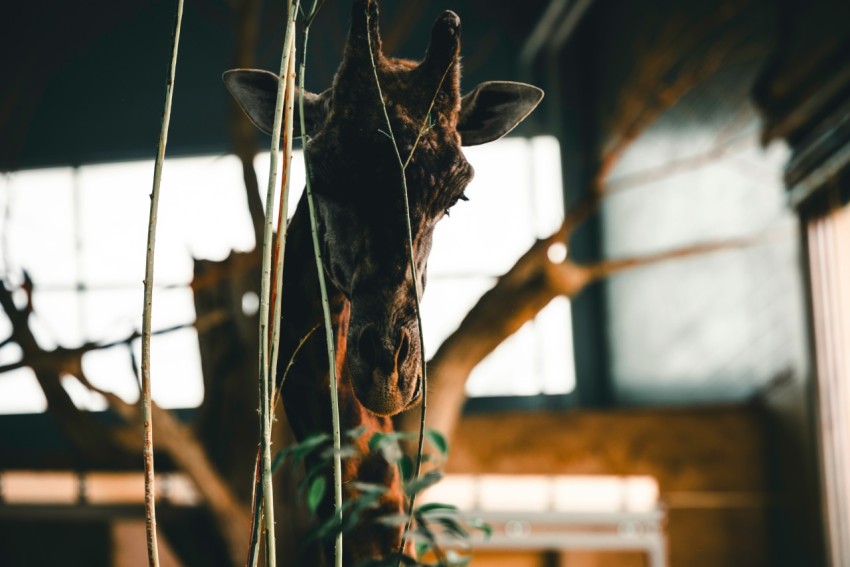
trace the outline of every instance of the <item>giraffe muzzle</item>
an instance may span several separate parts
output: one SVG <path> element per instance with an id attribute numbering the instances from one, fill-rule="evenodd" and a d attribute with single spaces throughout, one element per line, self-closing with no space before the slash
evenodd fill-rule
<path id="1" fill-rule="evenodd" d="M 351 334 L 355 337 L 346 358 L 346 367 L 357 397 L 366 408 L 376 414 L 387 416 L 396 414 L 415 403 L 421 393 L 421 377 L 419 357 L 420 348 L 418 336 L 403 327 L 394 332 L 383 332 L 377 325 L 367 325 Z"/>

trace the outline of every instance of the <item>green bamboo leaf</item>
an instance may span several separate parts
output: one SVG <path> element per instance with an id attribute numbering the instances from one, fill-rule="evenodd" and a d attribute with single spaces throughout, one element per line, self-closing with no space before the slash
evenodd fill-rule
<path id="1" fill-rule="evenodd" d="M 277 452 L 273 460 L 272 467 L 272 472 L 276 472 L 283 464 L 286 460 L 290 460 L 292 465 L 295 466 L 317 450 L 321 449 L 323 445 L 330 441 L 330 435 L 323 433 L 318 433 L 309 436 L 301 442 L 284 448 Z"/>
<path id="2" fill-rule="evenodd" d="M 489 540 L 492 536 L 493 530 L 492 526 L 488 523 L 476 517 L 467 518 L 467 524 L 472 528 L 481 531 L 484 535 L 485 539 Z"/>
<path id="3" fill-rule="evenodd" d="M 297 490 L 300 492 L 304 492 L 315 477 L 325 472 L 330 468 L 332 464 L 330 459 L 323 459 L 312 466 L 306 471 L 303 479 L 298 483 Z"/>
<path id="4" fill-rule="evenodd" d="M 311 483 L 307 499 L 308 507 L 312 513 L 315 513 L 324 495 L 326 488 L 326 480 L 324 476 L 317 476 Z"/>
<path id="5" fill-rule="evenodd" d="M 367 430 L 367 426 L 360 426 L 355 428 L 350 429 L 345 432 L 345 435 L 353 441 L 355 441 L 361 437 Z"/>
<path id="6" fill-rule="evenodd" d="M 447 457 L 449 450 L 449 444 L 445 436 L 440 432 L 434 429 L 426 429 L 426 435 L 430 442 L 431 442 L 444 458 Z"/>
<path id="7" fill-rule="evenodd" d="M 382 516 L 376 519 L 376 522 L 380 524 L 392 527 L 397 527 L 406 525 L 408 518 L 407 514 L 391 514 Z"/>
<path id="8" fill-rule="evenodd" d="M 461 541 L 467 541 L 469 538 L 469 533 L 461 524 L 457 518 L 445 517 L 440 517 L 435 519 L 435 522 L 440 525 L 450 534 L 454 536 Z"/>
<path id="9" fill-rule="evenodd" d="M 403 483 L 407 483 L 412 479 L 414 472 L 414 464 L 411 458 L 407 455 L 403 455 L 402 458 L 397 461 L 397 464 Z"/>
<path id="10" fill-rule="evenodd" d="M 388 488 L 382 484 L 353 481 L 347 485 L 357 490 L 364 494 L 375 494 L 382 495 L 387 492 Z"/>
<path id="11" fill-rule="evenodd" d="M 322 459 L 332 460 L 338 453 L 341 459 L 350 458 L 358 456 L 360 453 L 356 447 L 347 444 L 340 447 L 338 451 L 331 447 L 324 448 L 318 456 Z"/>
<path id="12" fill-rule="evenodd" d="M 397 462 L 405 457 L 405 456 L 399 444 L 399 440 L 411 439 L 415 437 L 414 434 L 406 432 L 396 432 L 386 433 L 378 432 L 371 437 L 368 444 L 370 452 L 381 452 L 385 460 L 389 463 Z"/>
<path id="13" fill-rule="evenodd" d="M 368 447 L 370 452 L 374 452 L 378 450 L 385 441 L 388 436 L 387 434 L 381 432 L 377 432 L 368 440 Z"/>
<path id="14" fill-rule="evenodd" d="M 369 449 L 373 452 L 385 445 L 389 443 L 397 443 L 402 440 L 415 439 L 415 434 L 407 432 L 389 432 L 391 433 L 375 432 L 369 440 L 368 445 Z"/>
<path id="15" fill-rule="evenodd" d="M 438 470 L 432 470 L 406 484 L 405 491 L 408 496 L 409 497 L 416 494 L 440 481 L 442 477 L 442 472 Z"/>
<path id="16" fill-rule="evenodd" d="M 424 555 L 433 548 L 433 541 L 426 538 L 421 538 L 415 533 L 409 535 L 414 539 L 419 539 L 419 541 L 416 541 L 415 548 L 417 557 L 421 560 Z"/>
<path id="17" fill-rule="evenodd" d="M 382 445 L 380 449 L 383 458 L 389 463 L 397 462 L 403 458 L 404 454 L 400 446 L 397 442 L 387 442 Z"/>
<path id="18" fill-rule="evenodd" d="M 422 505 L 417 508 L 417 513 L 424 515 L 428 514 L 435 511 L 447 511 L 454 512 L 455 515 L 459 512 L 458 507 L 450 504 L 438 503 L 428 503 Z"/>

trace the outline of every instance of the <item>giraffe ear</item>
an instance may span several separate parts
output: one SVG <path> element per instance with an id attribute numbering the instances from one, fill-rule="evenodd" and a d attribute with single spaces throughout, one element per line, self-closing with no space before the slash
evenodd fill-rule
<path id="1" fill-rule="evenodd" d="M 273 73 L 261 70 L 245 69 L 233 69 L 225 72 L 222 77 L 226 86 L 250 120 L 255 126 L 267 134 L 271 135 L 273 130 L 275 107 L 279 82 L 279 77 Z M 308 135 L 312 135 L 325 119 L 326 109 L 322 96 L 306 91 L 304 95 L 305 121 Z M 301 130 L 298 97 L 298 86 L 296 88 L 294 111 L 294 125 L 295 137 L 300 137 Z"/>
<path id="2" fill-rule="evenodd" d="M 457 129 L 461 136 L 463 146 L 473 146 L 497 140 L 511 131 L 534 110 L 545 94 L 542 90 L 534 86 L 522 83 L 506 81 L 491 81 L 480 84 L 462 98 L 460 114 Z"/>

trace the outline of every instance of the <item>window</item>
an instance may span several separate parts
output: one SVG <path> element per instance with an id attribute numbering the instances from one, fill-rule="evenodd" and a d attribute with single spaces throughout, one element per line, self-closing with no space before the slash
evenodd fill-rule
<path id="1" fill-rule="evenodd" d="M 121 341 L 140 328 L 144 256 L 152 163 L 143 161 L 26 171 L 0 176 L 0 216 L 3 220 L 0 265 L 13 286 L 24 268 L 35 283 L 33 329 L 39 342 L 46 348 Z M 466 152 L 477 173 L 467 193 L 471 202 L 458 204 L 438 228 L 429 265 L 429 285 L 423 304 L 426 352 L 432 353 L 484 291 L 538 238 L 555 231 L 563 214 L 558 146 L 553 137 L 508 139 Z M 159 219 L 153 328 L 184 327 L 153 338 L 153 398 L 164 407 L 197 407 L 204 397 L 191 291 L 192 258 L 224 259 L 231 249 L 245 251 L 253 248 L 253 237 L 246 206 L 240 164 L 233 155 L 170 159 L 165 166 Z M 468 383 L 469 395 L 565 394 L 574 388 L 568 302 L 556 301 L 481 364 Z M 93 383 L 132 402 L 139 398 L 129 349 L 122 345 L 85 354 L 83 367 Z M 46 404 L 31 370 L 23 368 L 0 376 L 0 413 L 44 412 Z M 105 409 L 105 401 L 70 377 L 63 383 L 78 406 L 92 410 Z M 304 179 L 303 161 L 295 155 L 290 212 L 294 210 Z M 0 365 L 17 362 L 21 353 L 11 344 L 0 348 Z M 258 156 L 255 165 L 261 180 L 268 174 L 268 154 Z M 8 322 L 0 316 L 0 336 L 8 335 Z"/>

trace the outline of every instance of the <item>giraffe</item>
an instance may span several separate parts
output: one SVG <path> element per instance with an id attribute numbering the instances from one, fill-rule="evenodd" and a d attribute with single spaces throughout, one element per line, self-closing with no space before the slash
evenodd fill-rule
<path id="1" fill-rule="evenodd" d="M 393 431 L 390 417 L 417 404 L 422 392 L 421 346 L 415 311 L 415 289 L 424 290 L 427 261 L 436 224 L 460 198 L 474 174 L 461 149 L 499 139 L 521 122 L 539 103 L 544 93 L 532 85 L 503 81 L 484 82 L 462 97 L 460 93 L 460 18 L 449 10 L 436 19 L 424 59 L 420 62 L 389 57 L 382 53 L 377 0 L 354 0 L 345 52 L 331 87 L 320 94 L 304 92 L 307 135 L 304 148 L 310 167 L 320 242 L 333 317 L 341 421 L 343 429 L 362 427 L 368 432 L 358 439 L 360 454 L 343 460 L 344 499 L 358 496 L 348 481 L 377 483 L 389 487 L 371 516 L 402 513 L 405 499 L 397 469 L 379 454 L 370 453 L 366 445 L 370 433 Z M 305 196 L 298 204 L 287 229 L 282 298 L 280 362 L 286 364 L 302 340 L 323 320 Z M 331 430 L 327 357 L 322 333 L 314 333 L 299 350 L 282 387 L 287 418 L 297 438 Z M 271 134 L 279 77 L 266 71 L 241 69 L 225 72 L 224 83 L 256 127 Z M 345 538 L 345 565 L 393 555 L 399 548 L 402 528 L 363 524 Z M 415 270 L 411 269 L 399 163 L 388 136 L 374 74 L 379 78 L 400 156 L 411 156 L 405 169 Z M 333 514 L 329 495 L 320 507 L 320 516 Z"/>

